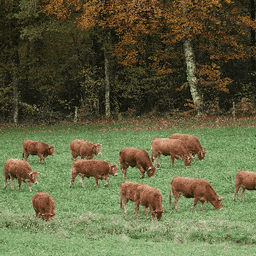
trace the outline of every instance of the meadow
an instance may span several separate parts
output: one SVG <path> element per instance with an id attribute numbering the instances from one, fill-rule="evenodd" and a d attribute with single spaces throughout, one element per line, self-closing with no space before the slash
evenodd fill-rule
<path id="1" fill-rule="evenodd" d="M 22 144 L 25 139 L 42 141 L 55 146 L 55 156 L 47 156 L 45 165 L 39 165 L 39 157 L 29 155 L 28 160 L 33 170 L 40 172 L 38 179 L 39 185 L 32 184 L 31 194 L 26 183 L 22 183 L 20 192 L 16 179 L 14 183 L 14 191 L 8 185 L 6 190 L 0 189 L 0 255 L 115 255 L 145 255 L 149 252 L 153 255 L 182 255 L 187 254 L 210 255 L 214 254 L 229 255 L 250 253 L 256 255 L 256 191 L 250 191 L 246 190 L 244 194 L 245 202 L 241 202 L 240 191 L 236 202 L 233 202 L 235 176 L 238 170 L 255 171 L 255 164 L 256 132 L 255 123 L 251 124 L 238 126 L 190 127 L 181 125 L 170 128 L 166 126 L 161 129 L 146 129 L 146 125 L 140 130 L 136 124 L 129 125 L 65 126 L 22 128 L 12 128 L 0 130 L 0 164 L 2 168 L 8 157 L 22 159 Z M 124 179 L 119 166 L 119 151 L 124 147 L 134 147 L 144 149 L 151 153 L 151 143 L 154 137 L 167 137 L 176 132 L 196 135 L 206 151 L 205 161 L 199 161 L 197 157 L 187 169 L 182 161 L 176 160 L 172 169 L 170 157 L 161 156 L 160 161 L 161 168 L 156 170 L 155 178 L 149 178 L 146 173 L 144 179 L 140 179 L 140 171 L 136 168 L 129 167 L 127 171 L 127 180 L 146 184 L 161 191 L 163 199 L 163 208 L 167 210 L 163 215 L 161 221 L 146 219 L 141 205 L 138 218 L 134 217 L 134 202 L 127 202 L 128 214 L 122 214 L 120 208 L 120 199 L 119 192 L 120 186 Z M 102 153 L 94 158 L 118 164 L 118 176 L 109 176 L 109 186 L 104 188 L 105 180 L 100 181 L 97 189 L 94 178 L 84 180 L 85 188 L 83 188 L 77 177 L 73 185 L 69 188 L 72 161 L 68 143 L 75 138 L 102 143 L 101 149 Z M 196 206 L 194 211 L 190 211 L 194 199 L 187 199 L 181 196 L 178 204 L 180 211 L 172 210 L 168 198 L 170 181 L 176 176 L 203 178 L 211 183 L 218 195 L 222 197 L 223 210 L 218 211 L 209 203 L 204 204 L 204 210 L 200 211 L 200 203 Z M 52 221 L 46 222 L 35 217 L 35 213 L 32 205 L 32 196 L 39 191 L 49 193 L 55 200 L 55 217 Z"/>

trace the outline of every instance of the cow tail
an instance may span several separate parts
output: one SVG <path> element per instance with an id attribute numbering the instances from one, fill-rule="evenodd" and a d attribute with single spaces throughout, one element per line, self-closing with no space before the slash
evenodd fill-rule
<path id="1" fill-rule="evenodd" d="M 120 207 L 122 210 L 122 197 L 120 195 Z"/>

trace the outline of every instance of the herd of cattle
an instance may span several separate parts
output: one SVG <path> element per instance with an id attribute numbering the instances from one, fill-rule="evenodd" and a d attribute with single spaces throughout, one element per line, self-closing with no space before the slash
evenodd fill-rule
<path id="1" fill-rule="evenodd" d="M 159 168 L 159 159 L 161 155 L 167 156 L 171 156 L 172 168 L 175 159 L 183 160 L 186 167 L 189 167 L 196 154 L 200 160 L 204 160 L 206 151 L 202 149 L 201 142 L 193 135 L 189 135 L 176 133 L 165 139 L 155 137 L 152 142 L 151 147 L 151 158 L 146 150 L 134 148 L 123 148 L 119 153 L 120 166 L 123 174 L 123 178 L 126 178 L 126 173 L 129 166 L 136 167 L 140 170 L 142 179 L 146 171 L 149 177 L 153 177 L 156 169 Z M 101 153 L 100 148 L 100 144 L 75 139 L 70 142 L 70 150 L 73 162 L 71 170 L 71 175 L 70 188 L 78 174 L 80 176 L 82 185 L 84 188 L 84 177 L 89 178 L 94 176 L 97 188 L 99 179 L 106 179 L 106 188 L 109 184 L 108 177 L 110 175 L 117 176 L 117 165 L 101 160 L 94 160 L 93 157 Z M 31 183 L 37 184 L 37 180 L 38 172 L 32 170 L 31 166 L 27 161 L 28 155 L 37 155 L 40 159 L 40 163 L 45 164 L 45 158 L 49 155 L 54 155 L 54 147 L 42 142 L 26 140 L 22 144 L 24 161 L 10 158 L 4 163 L 4 190 L 7 186 L 7 180 L 10 180 L 11 189 L 13 190 L 13 180 L 17 178 L 20 191 L 21 181 L 28 182 L 29 190 L 31 192 Z M 174 197 L 173 209 L 178 209 L 177 203 L 181 194 L 187 198 L 194 198 L 193 204 L 191 209 L 192 211 L 199 200 L 201 203 L 201 210 L 203 210 L 203 204 L 209 202 L 217 209 L 222 209 L 222 204 L 221 197 L 219 197 L 210 183 L 203 179 L 179 177 L 174 177 L 170 183 L 169 202 L 171 206 L 171 193 Z M 135 209 L 134 213 L 138 216 L 139 205 L 144 206 L 144 212 L 147 218 L 147 208 L 149 208 L 153 220 L 155 216 L 161 221 L 162 213 L 167 211 L 162 208 L 162 196 L 159 190 L 143 184 L 125 181 L 120 185 L 120 206 L 123 212 L 127 213 L 127 203 L 129 200 L 135 202 Z M 39 192 L 32 197 L 32 204 L 37 216 L 47 221 L 53 219 L 55 214 L 55 207 L 53 198 L 45 193 Z M 244 201 L 243 194 L 245 189 L 252 190 L 256 190 L 256 173 L 244 171 L 238 171 L 235 180 L 235 188 L 234 201 L 241 186 L 241 200 Z M 81 155 L 81 159 L 76 158 Z M 152 163 L 157 164 L 154 167 Z"/>

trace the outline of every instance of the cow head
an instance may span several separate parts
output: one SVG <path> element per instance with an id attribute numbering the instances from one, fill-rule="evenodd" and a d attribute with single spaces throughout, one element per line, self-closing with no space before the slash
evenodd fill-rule
<path id="1" fill-rule="evenodd" d="M 154 213 L 156 214 L 158 221 L 160 221 L 162 216 L 163 212 L 167 212 L 168 211 L 163 209 L 161 210 L 155 210 Z"/>
<path id="2" fill-rule="evenodd" d="M 216 209 L 221 210 L 223 208 L 222 205 L 222 198 L 220 197 L 219 197 L 215 198 L 215 199 L 211 201 L 211 203 Z"/>
<path id="3" fill-rule="evenodd" d="M 190 153 L 189 156 L 184 158 L 184 162 L 186 167 L 190 167 L 191 163 L 193 159 L 192 155 Z"/>
<path id="4" fill-rule="evenodd" d="M 149 177 L 154 177 L 154 172 L 155 174 L 156 167 L 152 166 L 148 168 L 147 173 Z"/>
<path id="5" fill-rule="evenodd" d="M 48 154 L 51 155 L 55 155 L 54 150 L 54 146 L 49 146 L 48 149 Z"/>
<path id="6" fill-rule="evenodd" d="M 44 213 L 46 214 L 42 214 L 42 218 L 46 221 L 49 221 L 54 218 L 55 214 L 56 213 L 51 214 L 53 213 Z"/>
<path id="7" fill-rule="evenodd" d="M 202 151 L 198 153 L 198 156 L 199 160 L 202 160 L 200 161 L 204 160 L 206 152 L 206 150 L 202 150 Z"/>
<path id="8" fill-rule="evenodd" d="M 33 171 L 27 175 L 29 175 L 30 182 L 31 181 L 33 183 L 38 184 L 37 178 L 38 174 L 38 172 L 34 171 Z"/>
<path id="9" fill-rule="evenodd" d="M 94 144 L 92 148 L 93 150 L 93 152 L 95 155 L 102 154 L 100 148 L 101 144 L 99 142 L 98 144 Z"/>
<path id="10" fill-rule="evenodd" d="M 117 165 L 115 164 L 111 164 L 113 165 L 109 165 L 109 174 L 114 175 L 112 176 L 117 176 L 118 175 L 117 170 Z"/>

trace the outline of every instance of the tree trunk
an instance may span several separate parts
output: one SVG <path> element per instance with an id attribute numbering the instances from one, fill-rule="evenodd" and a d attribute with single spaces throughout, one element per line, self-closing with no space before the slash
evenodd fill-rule
<path id="1" fill-rule="evenodd" d="M 250 76 L 251 78 L 251 82 L 254 94 L 254 104 L 256 104 L 256 95 L 255 97 L 256 91 L 256 81 L 255 83 L 256 77 L 256 64 L 255 55 L 254 57 L 252 53 L 251 60 L 251 72 Z M 255 21 L 255 0 L 250 0 L 250 4 L 251 20 L 254 21 Z M 255 39 L 256 34 L 254 29 L 251 29 L 251 44 L 252 48 L 254 48 L 256 43 L 256 37 Z"/>
<path id="2" fill-rule="evenodd" d="M 16 63 L 13 63 L 13 118 L 14 124 L 18 125 L 18 108 L 19 98 L 18 83 L 18 79 L 17 68 Z"/>
<path id="3" fill-rule="evenodd" d="M 196 66 L 194 54 L 192 44 L 192 42 L 187 39 L 185 39 L 184 44 L 184 49 L 186 62 L 187 68 L 187 79 L 190 87 L 190 91 L 192 96 L 193 101 L 196 107 L 197 115 L 200 116 L 202 115 L 202 98 L 198 90 L 196 72 Z"/>
<path id="4" fill-rule="evenodd" d="M 106 49 L 104 49 L 104 54 L 105 70 L 105 113 L 106 117 L 109 117 L 110 115 L 110 82 L 109 67 L 109 63 L 108 54 Z"/>

